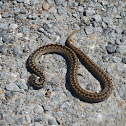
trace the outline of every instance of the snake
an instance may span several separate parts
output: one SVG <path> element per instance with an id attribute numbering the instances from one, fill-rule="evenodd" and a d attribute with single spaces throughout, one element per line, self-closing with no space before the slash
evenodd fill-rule
<path id="1" fill-rule="evenodd" d="M 72 36 L 81 30 L 77 30 L 77 31 L 72 32 L 68 37 L 66 41 L 67 47 L 66 45 L 54 44 L 48 44 L 40 47 L 33 52 L 29 57 L 28 62 L 30 67 L 33 71 L 33 72 L 29 78 L 30 82 L 33 86 L 37 88 L 41 88 L 46 84 L 46 80 L 42 69 L 37 65 L 37 61 L 40 56 L 43 55 L 50 53 L 57 53 L 63 56 L 67 57 L 67 60 L 68 58 L 70 68 L 69 69 L 69 78 L 71 91 L 81 100 L 88 102 L 94 103 L 101 102 L 105 100 L 111 95 L 113 89 L 112 78 L 111 80 L 106 72 L 105 72 L 84 53 L 79 49 L 77 48 L 72 44 L 73 42 Z M 78 69 L 78 63 L 79 63 L 78 59 L 82 62 L 91 74 L 99 81 L 102 86 L 102 88 L 100 92 L 91 92 L 81 87 L 78 81 L 77 75 Z"/>

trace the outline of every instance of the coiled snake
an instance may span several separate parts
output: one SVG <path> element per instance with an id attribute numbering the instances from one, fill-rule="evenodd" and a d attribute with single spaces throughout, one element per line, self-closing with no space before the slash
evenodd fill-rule
<path id="1" fill-rule="evenodd" d="M 71 38 L 74 34 L 78 32 L 79 30 L 78 31 L 74 31 L 67 39 L 67 44 L 69 47 L 61 45 L 55 44 L 51 44 L 43 46 L 35 50 L 29 57 L 29 64 L 30 68 L 35 72 L 30 76 L 30 82 L 36 87 L 41 88 L 46 82 L 43 72 L 39 67 L 36 62 L 39 56 L 49 53 L 57 53 L 63 55 L 64 55 L 69 59 L 70 67 L 69 73 L 70 85 L 73 92 L 82 100 L 90 102 L 100 102 L 105 100 L 111 95 L 113 87 L 112 81 L 111 80 L 105 72 L 99 67 L 86 55 L 80 50 L 72 45 L 71 42 L 73 41 Z M 79 85 L 77 77 L 78 65 L 78 59 L 79 58 L 82 62 L 96 78 L 99 78 L 100 82 L 101 84 L 102 82 L 103 87 L 102 91 L 99 93 L 93 93 L 85 90 Z M 77 59 L 77 55 L 79 57 Z"/>

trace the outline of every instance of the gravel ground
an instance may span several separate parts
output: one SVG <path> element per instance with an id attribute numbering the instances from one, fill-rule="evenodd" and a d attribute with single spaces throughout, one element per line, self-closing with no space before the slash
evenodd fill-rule
<path id="1" fill-rule="evenodd" d="M 40 0 L 1 0 L 0 3 L 0 126 L 50 126 L 48 125 L 57 126 L 126 126 L 126 82 L 126 0 L 111 0 L 111 2 L 108 0 L 105 1 L 101 0 L 46 0 L 48 1 Z M 81 101 L 73 95 L 71 93 L 66 82 L 66 77 L 67 67 L 65 59 L 61 56 L 56 54 L 51 54 L 45 55 L 38 59 L 38 64 L 44 71 L 48 83 L 41 90 L 35 90 L 32 86 L 28 85 L 28 79 L 31 74 L 27 68 L 27 59 L 32 52 L 39 47 L 51 43 L 56 43 L 64 45 L 67 37 L 74 31 L 81 28 L 81 30 L 74 38 L 75 42 L 74 44 L 91 58 L 97 64 L 108 73 L 113 82 L 114 88 L 112 95 L 105 101 L 92 104 Z M 79 63 L 78 80 L 82 87 L 89 91 L 96 92 L 100 91 L 100 83 Z"/>

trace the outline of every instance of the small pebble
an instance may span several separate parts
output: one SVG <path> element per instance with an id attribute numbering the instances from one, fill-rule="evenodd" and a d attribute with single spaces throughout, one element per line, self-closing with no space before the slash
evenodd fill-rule
<path id="1" fill-rule="evenodd" d="M 85 12 L 86 17 L 87 16 L 91 16 L 95 14 L 95 10 L 91 9 L 93 8 L 88 8 Z"/>
<path id="2" fill-rule="evenodd" d="M 112 44 L 109 44 L 106 48 L 108 52 L 109 54 L 110 52 L 110 54 L 115 52 L 116 50 L 116 46 Z"/>
<path id="3" fill-rule="evenodd" d="M 42 121 L 42 115 L 36 115 L 34 118 L 35 123 L 36 122 L 38 122 Z"/>
<path id="4" fill-rule="evenodd" d="M 45 118 L 48 119 L 48 124 L 51 125 L 57 125 L 56 119 L 52 116 L 48 114 L 47 115 L 46 113 Z"/>
<path id="5" fill-rule="evenodd" d="M 13 124 L 14 123 L 14 119 L 11 117 L 7 117 L 6 120 L 8 124 Z"/>
<path id="6" fill-rule="evenodd" d="M 100 3 L 104 6 L 108 4 L 108 1 L 105 1 L 105 0 Z"/>
<path id="7" fill-rule="evenodd" d="M 14 30 L 19 26 L 17 24 L 10 24 L 9 28 Z"/>
<path id="8" fill-rule="evenodd" d="M 93 118 L 95 122 L 102 122 L 103 118 L 102 114 L 99 113 L 95 113 Z"/>
<path id="9" fill-rule="evenodd" d="M 85 29 L 86 34 L 92 34 L 93 32 L 93 27 L 91 26 L 87 26 Z"/>
<path id="10" fill-rule="evenodd" d="M 23 123 L 23 118 L 22 117 L 17 120 L 16 119 L 16 123 L 19 125 L 22 125 Z"/>
<path id="11" fill-rule="evenodd" d="M 30 115 L 26 115 L 25 118 L 27 123 L 31 123 L 31 120 Z"/>
<path id="12" fill-rule="evenodd" d="M 20 51 L 18 47 L 16 46 L 14 47 L 13 48 L 13 53 L 14 57 L 17 57 L 19 55 Z"/>
<path id="13" fill-rule="evenodd" d="M 42 5 L 43 10 L 48 11 L 49 7 L 49 4 L 46 2 L 45 1 Z"/>
<path id="14" fill-rule="evenodd" d="M 113 22 L 112 18 L 108 17 L 103 17 L 103 21 L 108 24 L 112 24 Z"/>
<path id="15" fill-rule="evenodd" d="M 121 58 L 115 56 L 114 58 L 113 56 L 113 60 L 116 64 L 117 63 L 121 62 Z"/>
<path id="16" fill-rule="evenodd" d="M 64 0 L 54 0 L 56 5 L 58 6 L 64 3 Z"/>
<path id="17" fill-rule="evenodd" d="M 65 14 L 66 12 L 64 8 L 62 7 L 58 7 L 57 11 L 59 15 L 60 14 L 61 16 L 61 14 Z"/>
<path id="18" fill-rule="evenodd" d="M 101 18 L 102 19 L 100 15 L 98 14 L 94 15 L 93 18 L 94 18 L 96 22 L 101 22 Z"/>
<path id="19" fill-rule="evenodd" d="M 25 35 L 28 34 L 30 31 L 30 29 L 26 27 L 23 27 L 22 31 L 24 35 L 25 33 Z"/>
<path id="20" fill-rule="evenodd" d="M 116 50 L 116 52 L 118 52 L 122 54 L 126 53 L 126 46 L 119 45 Z"/>
<path id="21" fill-rule="evenodd" d="M 20 78 L 23 79 L 27 76 L 22 72 L 20 74 Z"/>
<path id="22" fill-rule="evenodd" d="M 44 110 L 43 109 L 40 105 L 36 105 L 34 108 L 34 112 L 37 114 L 42 114 Z"/>
<path id="23" fill-rule="evenodd" d="M 10 84 L 6 85 L 6 90 L 11 91 L 19 91 L 20 90 L 18 86 L 14 84 Z"/>
<path id="24" fill-rule="evenodd" d="M 101 27 L 95 27 L 94 30 L 96 32 L 102 32 L 103 31 Z"/>
<path id="25" fill-rule="evenodd" d="M 48 104 L 44 104 L 43 109 L 44 107 L 44 111 L 50 111 L 51 109 L 49 105 Z"/>
<path id="26" fill-rule="evenodd" d="M 17 84 L 20 89 L 22 89 L 27 90 L 28 88 L 28 86 L 26 85 L 27 84 L 21 81 Z"/>

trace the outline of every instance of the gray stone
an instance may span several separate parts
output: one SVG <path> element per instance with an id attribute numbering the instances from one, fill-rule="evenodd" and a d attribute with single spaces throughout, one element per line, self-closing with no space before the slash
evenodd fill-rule
<path id="1" fill-rule="evenodd" d="M 94 30 L 96 32 L 102 32 L 102 28 L 100 27 L 95 27 Z"/>
<path id="2" fill-rule="evenodd" d="M 108 24 L 112 24 L 113 22 L 112 18 L 108 17 L 103 17 L 103 21 Z"/>
<path id="3" fill-rule="evenodd" d="M 25 33 L 25 35 L 28 34 L 30 31 L 30 29 L 26 27 L 23 27 L 22 31 L 24 35 Z"/>
<path id="4" fill-rule="evenodd" d="M 21 81 L 16 85 L 18 85 L 20 89 L 22 89 L 27 90 L 28 88 L 28 86 L 26 85 L 27 84 Z"/>
<path id="5" fill-rule="evenodd" d="M 49 29 L 49 27 L 47 23 L 43 23 L 43 26 L 42 26 L 44 30 L 48 31 Z"/>
<path id="6" fill-rule="evenodd" d="M 32 19 L 34 20 L 37 19 L 37 16 L 34 12 L 32 15 Z"/>
<path id="7" fill-rule="evenodd" d="M 78 9 L 79 12 L 83 13 L 84 11 L 84 7 L 83 6 L 79 6 Z"/>
<path id="8" fill-rule="evenodd" d="M 119 44 L 116 50 L 116 52 L 118 52 L 122 54 L 126 53 L 126 46 L 120 45 Z"/>
<path id="9" fill-rule="evenodd" d="M 113 56 L 113 60 L 116 64 L 117 63 L 121 62 L 121 58 L 115 56 L 114 58 Z"/>
<path id="10" fill-rule="evenodd" d="M 119 1 L 118 4 L 118 6 L 123 6 L 125 4 L 121 1 Z"/>
<path id="11" fill-rule="evenodd" d="M 58 85 L 56 84 L 60 83 L 60 77 L 58 76 L 54 78 L 50 81 L 54 84 L 52 85 Z"/>
<path id="12" fill-rule="evenodd" d="M 122 62 L 126 64 L 126 56 L 122 58 Z"/>
<path id="13" fill-rule="evenodd" d="M 43 28 L 39 28 L 38 31 L 43 33 L 44 31 L 44 29 Z"/>
<path id="14" fill-rule="evenodd" d="M 32 0 L 24 0 L 25 5 L 26 4 L 30 4 L 30 1 Z"/>
<path id="15" fill-rule="evenodd" d="M 62 7 L 58 7 L 57 11 L 59 15 L 60 14 L 61 16 L 61 14 L 65 14 L 66 12 L 66 10 Z"/>
<path id="16" fill-rule="evenodd" d="M 121 34 L 122 30 L 122 29 L 118 27 L 118 28 L 115 29 L 116 33 Z"/>
<path id="17" fill-rule="evenodd" d="M 100 3 L 104 6 L 108 4 L 108 1 L 104 1 L 104 0 Z"/>
<path id="18" fill-rule="evenodd" d="M 44 110 L 43 109 L 40 105 L 36 105 L 34 108 L 34 112 L 37 114 L 42 114 Z"/>
<path id="19" fill-rule="evenodd" d="M 93 16 L 93 20 L 94 18 L 96 22 L 101 22 L 101 16 L 98 14 L 97 14 Z"/>
<path id="20" fill-rule="evenodd" d="M 2 14 L 2 18 L 7 18 L 11 17 L 10 13 L 9 15 L 8 12 L 6 12 Z"/>
<path id="21" fill-rule="evenodd" d="M 27 76 L 22 72 L 20 74 L 20 78 L 23 79 Z"/>
<path id="22" fill-rule="evenodd" d="M 48 119 L 48 124 L 51 125 L 56 125 L 57 123 L 56 124 L 56 119 L 54 118 L 50 119 Z"/>
<path id="23" fill-rule="evenodd" d="M 17 121 L 16 119 L 16 123 L 19 125 L 22 125 L 23 123 L 23 117 L 19 118 Z"/>
<path id="24" fill-rule="evenodd" d="M 113 7 L 113 12 L 114 14 L 118 12 L 116 11 L 118 11 L 116 7 Z"/>
<path id="25" fill-rule="evenodd" d="M 62 36 L 59 42 L 59 43 L 64 45 L 65 42 L 67 38 L 67 36 L 63 36 L 63 38 Z"/>
<path id="26" fill-rule="evenodd" d="M 64 3 L 64 0 L 54 0 L 56 5 L 58 6 Z"/>
<path id="27" fill-rule="evenodd" d="M 108 28 L 111 29 L 115 30 L 116 28 L 116 26 L 112 24 L 108 24 Z"/>
<path id="28" fill-rule="evenodd" d="M 46 18 L 49 20 L 55 20 L 55 19 L 54 15 L 50 15 Z"/>
<path id="29" fill-rule="evenodd" d="M 8 124 L 13 124 L 14 120 L 12 117 L 8 117 L 4 120 L 6 120 Z"/>
<path id="30" fill-rule="evenodd" d="M 95 14 L 95 10 L 91 9 L 93 8 L 87 8 L 89 9 L 85 11 L 85 15 L 87 16 L 91 16 Z"/>
<path id="31" fill-rule="evenodd" d="M 88 41 L 84 40 L 84 42 L 83 40 L 81 44 L 84 46 L 88 45 Z"/>
<path id="32" fill-rule="evenodd" d="M 38 122 L 42 121 L 42 115 L 36 115 L 34 118 L 35 123 L 36 122 Z"/>
<path id="33" fill-rule="evenodd" d="M 4 43 L 8 43 L 12 41 L 12 37 L 8 34 L 4 34 L 2 37 L 2 39 Z"/>
<path id="34" fill-rule="evenodd" d="M 16 24 L 10 24 L 9 28 L 11 29 L 15 29 L 14 30 L 19 26 Z"/>
<path id="35" fill-rule="evenodd" d="M 31 0 L 31 3 L 32 5 L 40 3 L 39 2 L 39 0 Z M 43 0 L 40 1 L 43 2 Z"/>
<path id="36" fill-rule="evenodd" d="M 34 13 L 29 15 L 28 14 L 28 19 L 36 20 L 38 16 L 37 17 L 36 13 Z"/>
<path id="37" fill-rule="evenodd" d="M 29 13 L 25 10 L 21 10 L 20 13 L 22 14 L 24 14 Z"/>
<path id="38" fill-rule="evenodd" d="M 121 41 L 118 39 L 116 39 L 115 42 L 117 45 L 121 44 Z"/>
<path id="39" fill-rule="evenodd" d="M 93 90 L 93 85 L 90 83 L 86 85 L 85 89 L 91 91 L 89 90 Z"/>
<path id="40" fill-rule="evenodd" d="M 6 116 L 6 114 L 0 111 L 0 119 L 3 120 Z M 6 107 L 5 109 L 7 109 Z"/>
<path id="41" fill-rule="evenodd" d="M 11 91 L 19 91 L 20 90 L 18 86 L 14 84 L 10 84 L 6 85 L 6 90 Z"/>
<path id="42" fill-rule="evenodd" d="M 25 118 L 27 122 L 27 123 L 31 123 L 31 120 L 30 115 L 26 115 Z"/>
<path id="43" fill-rule="evenodd" d="M 43 109 L 44 107 L 44 111 L 50 111 L 51 109 L 49 105 L 48 104 L 44 104 Z"/>
<path id="44" fill-rule="evenodd" d="M 6 46 L 4 45 L 0 45 L 0 53 L 4 53 Z"/>
<path id="45" fill-rule="evenodd" d="M 20 51 L 18 47 L 16 46 L 14 46 L 13 49 L 13 53 L 14 57 L 17 57 L 19 55 Z"/>
<path id="46" fill-rule="evenodd" d="M 51 125 L 57 125 L 56 119 L 51 115 L 47 114 L 45 114 L 45 118 L 48 120 L 48 124 Z"/>
<path id="47" fill-rule="evenodd" d="M 19 8 L 15 8 L 14 13 L 16 15 L 18 15 L 20 13 L 20 9 Z"/>
<path id="48" fill-rule="evenodd" d="M 87 26 L 85 29 L 86 34 L 92 34 L 93 32 L 93 27 L 91 26 Z"/>
<path id="49" fill-rule="evenodd" d="M 107 67 L 106 72 L 110 74 L 111 72 L 112 74 L 112 70 L 111 67 Z"/>
<path id="50" fill-rule="evenodd" d="M 106 48 L 108 53 L 110 53 L 110 54 L 115 52 L 116 50 L 116 46 L 112 44 L 109 44 Z"/>
<path id="51" fill-rule="evenodd" d="M 110 114 L 108 114 L 106 118 L 107 120 L 114 119 L 115 119 L 117 115 L 112 113 Z"/>
<path id="52" fill-rule="evenodd" d="M 122 72 L 123 70 L 122 64 L 117 63 L 116 65 L 117 69 L 117 71 L 118 71 Z"/>
<path id="53" fill-rule="evenodd" d="M 106 28 L 107 26 L 105 22 L 102 22 L 101 25 L 103 28 Z"/>
<path id="54" fill-rule="evenodd" d="M 110 33 L 112 34 L 108 34 L 108 36 L 111 41 L 115 41 L 116 39 L 116 34 L 114 33 Z"/>

